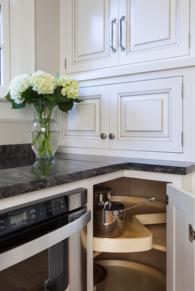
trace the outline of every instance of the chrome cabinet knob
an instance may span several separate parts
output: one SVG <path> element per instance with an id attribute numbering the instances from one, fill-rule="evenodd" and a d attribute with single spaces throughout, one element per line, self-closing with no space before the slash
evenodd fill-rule
<path id="1" fill-rule="evenodd" d="M 107 136 L 106 133 L 101 133 L 100 136 L 101 139 L 104 140 L 108 137 Z"/>
<path id="2" fill-rule="evenodd" d="M 109 133 L 109 139 L 112 140 L 115 138 L 115 134 L 113 133 Z"/>

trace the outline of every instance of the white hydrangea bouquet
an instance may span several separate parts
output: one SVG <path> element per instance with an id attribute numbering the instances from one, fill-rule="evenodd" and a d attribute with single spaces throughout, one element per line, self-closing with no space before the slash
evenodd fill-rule
<path id="1" fill-rule="evenodd" d="M 12 104 L 12 108 L 17 109 L 23 108 L 28 104 L 32 104 L 34 107 L 36 116 L 33 124 L 32 133 L 32 147 L 38 159 L 39 158 L 49 158 L 53 157 L 58 147 L 59 135 L 59 131 L 53 117 L 54 108 L 58 107 L 61 111 L 66 112 L 72 109 L 74 103 L 79 103 L 82 101 L 79 97 L 79 86 L 77 81 L 65 76 L 55 76 L 41 71 L 38 71 L 32 74 L 26 74 L 18 76 L 10 83 L 9 92 L 5 98 Z"/>

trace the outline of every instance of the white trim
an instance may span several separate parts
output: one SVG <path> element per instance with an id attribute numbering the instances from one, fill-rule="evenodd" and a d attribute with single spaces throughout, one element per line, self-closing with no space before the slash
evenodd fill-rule
<path id="1" fill-rule="evenodd" d="M 182 57 L 175 58 L 168 60 L 163 60 L 152 62 L 147 62 L 143 64 L 124 65 L 108 68 L 90 71 L 88 71 L 80 73 L 70 74 L 71 76 L 79 81 L 93 80 L 98 79 L 114 77 L 121 76 L 139 74 L 144 73 L 148 73 L 156 71 L 156 72 L 161 71 L 173 69 L 178 69 L 191 67 L 195 67 L 195 57 L 187 56 L 189 57 Z M 61 72 L 64 73 L 64 72 L 61 67 Z"/>

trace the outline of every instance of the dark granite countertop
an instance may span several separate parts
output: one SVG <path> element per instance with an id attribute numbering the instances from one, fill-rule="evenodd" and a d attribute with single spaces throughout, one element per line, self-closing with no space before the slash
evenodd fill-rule
<path id="1" fill-rule="evenodd" d="M 48 161 L 41 162 L 35 161 L 29 145 L 24 145 L 22 150 L 18 147 L 16 151 L 17 155 L 15 156 L 9 150 L 3 149 L 0 145 L 0 199 L 1 199 L 29 192 L 81 180 L 125 169 L 134 170 L 186 175 L 188 173 L 193 171 L 194 165 L 190 163 L 178 162 L 170 162 L 150 160 L 111 157 L 80 155 L 68 155 L 59 153 L 55 161 L 49 163 Z M 2 158 L 1 152 L 4 153 Z M 5 157 L 7 153 L 7 159 Z"/>

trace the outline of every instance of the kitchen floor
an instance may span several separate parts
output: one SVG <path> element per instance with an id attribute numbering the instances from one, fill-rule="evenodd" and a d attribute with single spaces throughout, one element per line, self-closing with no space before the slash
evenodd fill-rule
<path id="1" fill-rule="evenodd" d="M 3 291 L 44 291 L 44 281 L 47 279 L 48 275 L 47 269 L 48 263 L 48 259 L 47 252 L 43 252 L 39 254 L 12 267 L 1 272 L 0 273 L 0 290 Z"/>

